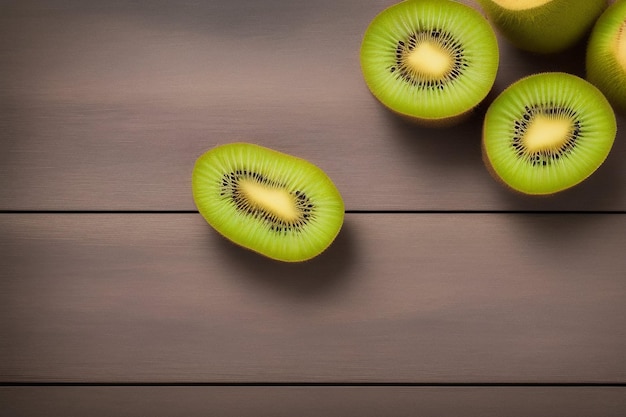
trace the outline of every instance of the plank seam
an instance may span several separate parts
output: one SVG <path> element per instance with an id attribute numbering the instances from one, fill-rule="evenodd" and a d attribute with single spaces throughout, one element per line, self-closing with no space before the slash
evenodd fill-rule
<path id="1" fill-rule="evenodd" d="M 439 383 L 427 382 L 255 382 L 250 382 L 0 382 L 0 387 L 17 387 L 21 386 L 28 387 L 86 387 L 91 386 L 96 387 L 117 386 L 140 387 L 161 386 L 204 387 L 294 387 L 504 387 L 543 387 L 547 388 L 570 387 L 626 388 L 626 382 L 574 382 L 570 383 L 560 382 L 533 383 L 529 382 L 478 382 L 474 383 L 470 382 L 450 383 L 443 382 Z"/>

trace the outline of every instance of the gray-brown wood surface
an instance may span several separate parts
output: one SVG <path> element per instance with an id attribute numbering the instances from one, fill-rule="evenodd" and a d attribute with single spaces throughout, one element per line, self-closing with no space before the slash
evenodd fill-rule
<path id="1" fill-rule="evenodd" d="M 626 412 L 626 142 L 624 115 L 618 115 L 618 136 L 608 160 L 591 178 L 573 189 L 551 197 L 531 198 L 511 193 L 493 180 L 481 163 L 480 136 L 484 111 L 496 95 L 517 78 L 540 71 L 567 71 L 584 77 L 584 40 L 572 50 L 549 57 L 519 52 L 500 37 L 501 66 L 493 91 L 467 122 L 444 130 L 418 127 L 397 119 L 374 100 L 362 81 L 358 57 L 361 35 L 375 14 L 394 2 L 333 0 L 127 1 L 29 0 L 0 2 L 0 416 L 79 415 L 180 415 L 267 416 L 296 415 L 623 416 Z M 216 144 L 244 140 L 310 159 L 328 173 L 346 199 L 346 223 L 334 244 L 319 257 L 302 264 L 278 264 L 221 239 L 200 217 L 191 198 L 190 177 L 195 158 Z"/>

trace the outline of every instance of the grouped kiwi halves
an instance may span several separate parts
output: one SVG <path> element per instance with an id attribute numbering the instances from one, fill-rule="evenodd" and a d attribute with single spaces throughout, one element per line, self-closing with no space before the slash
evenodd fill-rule
<path id="1" fill-rule="evenodd" d="M 344 217 L 344 203 L 338 190 L 330 179 L 320 168 L 305 160 L 257 145 L 246 143 L 233 143 L 215 147 L 197 158 L 192 175 L 193 197 L 200 213 L 211 226 L 224 236 L 237 244 L 273 259 L 289 262 L 303 261 L 317 256 L 331 244 L 341 229 Z"/>
<path id="2" fill-rule="evenodd" d="M 626 0 L 619 0 L 607 9 L 600 17 L 594 26 L 588 43 L 586 61 L 586 78 L 600 89 L 614 106 L 622 112 L 626 112 Z"/>
<path id="3" fill-rule="evenodd" d="M 363 37 L 360 53 L 360 61 L 365 82 L 374 96 L 388 108 L 402 115 L 432 124 L 439 122 L 449 123 L 458 120 L 483 100 L 493 86 L 497 72 L 499 60 L 498 44 L 493 30 L 485 18 L 474 8 L 449 0 L 407 0 L 389 7 L 378 14 L 370 23 Z"/>
<path id="4" fill-rule="evenodd" d="M 604 162 L 610 151 L 616 135 L 616 118 L 608 101 L 598 89 L 583 79 L 567 73 L 542 73 L 526 77 L 514 83 L 506 89 L 492 102 L 485 115 L 482 145 L 484 162 L 494 177 L 513 189 L 526 194 L 553 194 L 571 187 L 581 182 L 589 176 Z"/>
<path id="5" fill-rule="evenodd" d="M 607 6 L 607 0 L 478 0 L 488 18 L 501 33 L 513 44 L 518 48 L 537 53 L 553 53 L 562 51 L 573 45 L 585 35 L 598 17 Z"/>

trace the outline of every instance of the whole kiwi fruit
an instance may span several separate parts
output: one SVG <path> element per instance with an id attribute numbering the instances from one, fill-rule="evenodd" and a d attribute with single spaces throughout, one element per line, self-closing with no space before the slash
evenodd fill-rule
<path id="1" fill-rule="evenodd" d="M 495 33 L 485 18 L 475 8 L 450 0 L 407 0 L 388 7 L 375 16 L 364 33 L 360 51 L 360 63 L 365 82 L 372 94 L 385 106 L 396 113 L 427 125 L 449 125 L 464 119 L 486 96 L 493 86 L 498 69 L 499 51 Z"/>
<path id="2" fill-rule="evenodd" d="M 549 72 L 527 76 L 509 86 L 491 103 L 486 113 L 483 128 L 482 148 L 485 164 L 494 177 L 510 188 L 525 194 L 543 195 L 556 193 L 576 185 L 591 175 L 607 159 L 616 135 L 616 119 L 611 106 L 602 93 L 592 84 L 577 76 L 560 72 Z"/>
<path id="3" fill-rule="evenodd" d="M 607 0 L 478 0 L 488 18 L 500 32 L 514 45 L 520 49 L 543 54 L 561 52 L 572 46 L 582 39 L 592 26 L 594 22 L 607 6 Z"/>
<path id="4" fill-rule="evenodd" d="M 322 253 L 333 241 L 342 227 L 344 216 L 344 204 L 339 191 L 327 175 L 318 167 L 303 159 L 251 143 L 232 143 L 215 147 L 202 154 L 195 163 L 192 174 L 192 184 L 193 198 L 200 213 L 209 224 L 225 237 L 239 245 L 273 259 L 288 262 L 297 262 L 310 259 Z"/>
<path id="5" fill-rule="evenodd" d="M 626 0 L 619 0 L 613 4 L 599 17 L 594 26 L 587 46 L 586 65 L 586 78 L 601 90 L 618 111 L 626 114 Z"/>

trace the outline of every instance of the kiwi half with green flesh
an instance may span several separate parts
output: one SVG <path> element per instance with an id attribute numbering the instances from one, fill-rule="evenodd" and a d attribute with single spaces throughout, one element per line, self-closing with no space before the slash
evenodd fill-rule
<path id="1" fill-rule="evenodd" d="M 450 124 L 461 119 L 484 99 L 494 84 L 499 62 L 499 51 L 495 33 L 487 21 L 477 10 L 466 5 L 449 0 L 406 0 L 385 9 L 372 20 L 365 32 L 360 49 L 360 61 L 365 83 L 373 95 L 384 105 L 395 112 L 426 124 Z"/>
<path id="2" fill-rule="evenodd" d="M 538 53 L 556 53 L 567 49 L 583 38 L 598 17 L 607 6 L 607 0 L 478 0 L 488 18 L 500 32 L 514 45 L 520 49 Z"/>
<path id="3" fill-rule="evenodd" d="M 288 262 L 296 262 L 310 259 L 322 253 L 333 241 L 341 229 L 344 217 L 344 203 L 338 190 L 330 179 L 320 168 L 305 160 L 254 144 L 246 143 L 233 143 L 215 147 L 198 158 L 193 169 L 192 178 L 193 197 L 200 213 L 210 225 L 225 237 L 237 244 L 273 259 Z"/>
<path id="4" fill-rule="evenodd" d="M 583 79 L 570 74 L 557 72 L 531 75 L 512 84 L 493 101 L 486 112 L 483 129 L 482 150 L 485 164 L 494 177 L 511 188 L 525 194 L 543 195 L 556 193 L 576 185 L 588 177 L 604 162 L 610 151 L 616 135 L 616 118 L 608 101 L 596 87 Z"/>
<path id="5" fill-rule="evenodd" d="M 619 0 L 607 9 L 596 22 L 592 31 L 587 48 L 586 65 L 586 78 L 600 89 L 614 106 L 621 112 L 626 113 L 626 0 Z"/>

